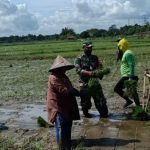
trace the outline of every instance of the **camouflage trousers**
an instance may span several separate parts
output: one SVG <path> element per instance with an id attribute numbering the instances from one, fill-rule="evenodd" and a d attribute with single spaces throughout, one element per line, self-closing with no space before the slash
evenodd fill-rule
<path id="1" fill-rule="evenodd" d="M 81 104 L 82 109 L 83 113 L 88 111 L 91 107 L 92 106 L 91 99 L 92 97 L 94 101 L 94 103 L 96 108 L 100 114 L 101 117 L 107 117 L 108 115 L 108 111 L 106 99 L 104 96 L 103 91 L 101 85 L 100 86 L 94 93 L 90 93 L 88 89 L 88 85 L 83 85 L 85 86 L 80 86 L 80 90 Z"/>

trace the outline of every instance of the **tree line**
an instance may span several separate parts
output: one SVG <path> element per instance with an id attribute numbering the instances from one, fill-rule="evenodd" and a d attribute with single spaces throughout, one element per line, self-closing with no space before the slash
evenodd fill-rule
<path id="1" fill-rule="evenodd" d="M 72 40 L 80 38 L 88 38 L 105 37 L 110 37 L 123 36 L 134 35 L 138 35 L 142 36 L 145 33 L 150 33 L 150 23 L 148 22 L 143 25 L 136 24 L 134 25 L 126 25 L 122 27 L 118 28 L 117 27 L 116 25 L 112 25 L 107 29 L 109 30 L 101 29 L 97 29 L 95 28 L 86 30 L 80 33 L 79 34 L 75 33 L 74 29 L 66 27 L 62 29 L 60 34 L 46 35 L 38 34 L 40 35 L 35 35 L 29 34 L 25 36 L 12 35 L 8 37 L 0 37 L 0 43 L 4 43 L 19 42 L 37 41 L 50 40 L 59 40 L 68 39 Z M 150 37 L 150 34 L 149 35 Z"/>

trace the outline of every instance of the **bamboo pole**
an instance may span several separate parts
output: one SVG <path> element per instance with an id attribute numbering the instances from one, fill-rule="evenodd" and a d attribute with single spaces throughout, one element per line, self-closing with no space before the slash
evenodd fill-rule
<path id="1" fill-rule="evenodd" d="M 147 110 L 147 109 L 150 99 L 150 74 L 148 70 L 148 68 L 144 73 L 144 77 L 143 90 L 143 107 L 146 112 Z M 146 79 L 148 79 L 149 83 L 149 85 L 147 89 L 146 88 Z"/>
<path id="2" fill-rule="evenodd" d="M 143 93 L 142 106 L 144 110 L 145 108 L 145 91 L 146 93 L 145 88 L 146 80 L 146 76 L 144 74 L 144 79 L 143 83 L 144 81 L 143 86 Z"/>
<path id="3" fill-rule="evenodd" d="M 150 94 L 149 89 L 147 89 L 146 92 L 147 96 L 147 100 L 145 106 L 145 111 L 147 111 L 148 104 L 149 102 L 150 96 L 149 92 Z"/>
<path id="4" fill-rule="evenodd" d="M 150 78 L 150 74 L 146 74 L 146 77 Z"/>

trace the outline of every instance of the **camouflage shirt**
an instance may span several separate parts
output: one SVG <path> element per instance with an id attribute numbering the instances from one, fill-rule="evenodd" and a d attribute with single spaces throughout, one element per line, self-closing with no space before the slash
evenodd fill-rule
<path id="1" fill-rule="evenodd" d="M 79 82 L 87 84 L 85 83 L 88 83 L 89 77 L 83 76 L 81 72 L 83 70 L 89 71 L 93 71 L 99 68 L 102 68 L 102 63 L 99 62 L 101 61 L 99 61 L 97 56 L 95 55 L 87 55 L 83 54 L 83 55 L 78 57 L 77 59 L 76 57 L 75 64 L 76 72 L 78 73 L 80 77 L 80 81 Z"/>

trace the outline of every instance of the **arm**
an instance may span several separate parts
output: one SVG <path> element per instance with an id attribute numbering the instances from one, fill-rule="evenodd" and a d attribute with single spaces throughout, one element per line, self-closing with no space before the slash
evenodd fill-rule
<path id="1" fill-rule="evenodd" d="M 77 72 L 77 74 L 81 75 L 81 69 L 82 71 L 81 64 L 81 59 L 80 58 L 76 58 L 74 63 L 76 72 Z"/>
<path id="2" fill-rule="evenodd" d="M 129 77 L 130 77 L 134 76 L 134 72 L 135 62 L 133 54 L 128 53 L 126 56 L 126 60 L 129 67 Z"/>
<path id="3" fill-rule="evenodd" d="M 75 67 L 77 74 L 81 75 L 80 76 L 92 77 L 96 76 L 95 75 L 93 71 L 87 71 L 83 69 L 82 68 L 81 63 L 81 59 L 79 58 L 78 57 L 75 61 Z M 98 65 L 98 64 L 97 63 L 97 65 Z"/>
<path id="4" fill-rule="evenodd" d="M 72 90 L 73 87 L 72 86 L 68 80 L 68 78 L 65 79 L 65 83 L 63 78 L 59 78 L 54 76 L 51 76 L 50 81 L 51 88 L 52 88 L 56 95 L 58 94 L 64 96 L 69 95 Z"/>

